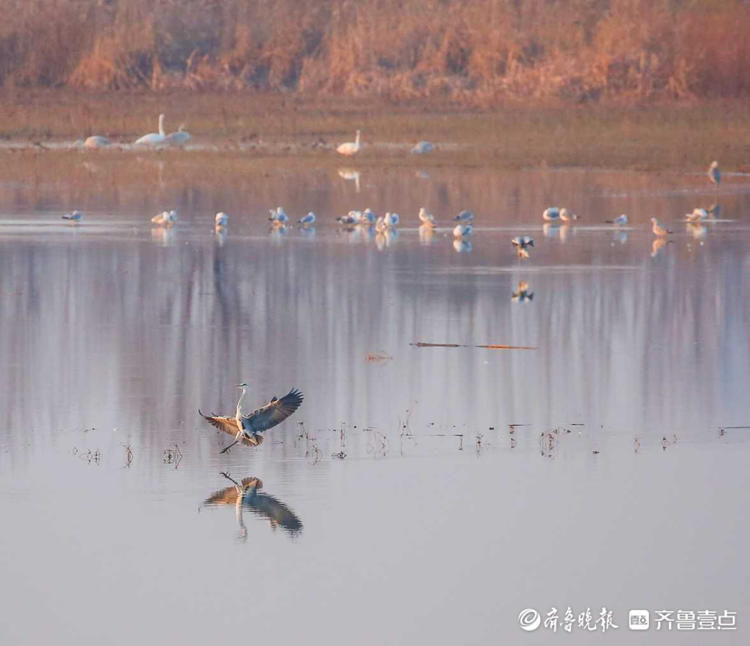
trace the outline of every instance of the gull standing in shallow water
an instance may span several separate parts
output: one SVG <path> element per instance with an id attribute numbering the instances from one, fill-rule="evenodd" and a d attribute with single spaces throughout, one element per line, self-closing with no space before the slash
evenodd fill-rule
<path id="1" fill-rule="evenodd" d="M 268 219 L 274 227 L 281 227 L 285 226 L 288 220 L 288 216 L 282 207 L 279 206 L 274 209 L 269 210 L 270 215 Z"/>
<path id="2" fill-rule="evenodd" d="M 435 220 L 433 214 L 427 213 L 425 208 L 421 206 L 418 216 L 421 222 L 425 225 L 431 227 L 435 225 Z"/>
<path id="3" fill-rule="evenodd" d="M 316 216 L 313 211 L 309 212 L 297 222 L 304 227 L 313 225 L 316 220 Z"/>
<path id="4" fill-rule="evenodd" d="M 166 210 L 150 218 L 153 224 L 164 226 L 172 226 L 176 222 L 177 218 L 177 212 L 174 210 L 166 211 Z"/>
<path id="5" fill-rule="evenodd" d="M 627 214 L 622 214 L 611 220 L 606 220 L 605 222 L 610 224 L 614 224 L 616 226 L 626 226 L 629 221 Z"/>
<path id="6" fill-rule="evenodd" d="M 222 212 L 218 212 L 215 216 L 215 230 L 220 231 L 227 227 L 228 223 L 229 217 L 226 213 Z"/>
<path id="7" fill-rule="evenodd" d="M 82 219 L 83 215 L 79 210 L 75 210 L 69 213 L 62 215 L 62 219 L 69 221 L 79 222 Z"/>
<path id="8" fill-rule="evenodd" d="M 295 388 L 291 389 L 289 393 L 280 399 L 273 397 L 271 401 L 247 415 L 242 415 L 242 402 L 246 394 L 248 386 L 246 382 L 237 386 L 242 391 L 238 401 L 234 417 L 206 415 L 199 410 L 199 414 L 207 421 L 220 430 L 234 436 L 235 440 L 220 452 L 224 453 L 240 441 L 251 446 L 258 446 L 264 441 L 261 433 L 279 424 L 296 411 L 303 401 L 303 394 Z"/>
<path id="9" fill-rule="evenodd" d="M 660 223 L 656 217 L 651 217 L 652 227 L 652 231 L 654 235 L 659 236 L 665 236 L 672 233 L 672 231 L 667 229 Z"/>

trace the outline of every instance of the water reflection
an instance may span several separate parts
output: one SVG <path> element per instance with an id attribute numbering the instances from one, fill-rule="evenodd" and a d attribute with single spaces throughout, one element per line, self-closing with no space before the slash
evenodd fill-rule
<path id="1" fill-rule="evenodd" d="M 236 520 L 240 529 L 238 537 L 243 541 L 247 539 L 248 531 L 244 521 L 244 511 L 249 511 L 257 517 L 267 520 L 273 530 L 280 528 L 293 537 L 298 535 L 302 532 L 303 524 L 296 514 L 285 504 L 269 494 L 259 491 L 263 486 L 262 479 L 255 477 L 247 477 L 238 482 L 227 473 L 220 473 L 233 484 L 212 494 L 203 502 L 203 506 L 216 506 L 229 505 L 234 506 Z"/>

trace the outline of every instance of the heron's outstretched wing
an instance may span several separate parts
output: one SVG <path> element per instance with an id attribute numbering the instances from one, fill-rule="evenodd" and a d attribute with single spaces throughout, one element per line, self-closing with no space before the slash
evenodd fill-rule
<path id="1" fill-rule="evenodd" d="M 273 399 L 272 401 L 248 415 L 242 417 L 244 429 L 252 433 L 259 433 L 275 426 L 294 413 L 301 404 L 303 400 L 303 394 L 296 389 L 292 389 L 289 393 L 280 399 Z"/>
<path id="2" fill-rule="evenodd" d="M 236 420 L 234 417 L 214 416 L 204 415 L 199 408 L 198 412 L 204 419 L 217 428 L 222 431 L 235 437 L 238 431 Z"/>

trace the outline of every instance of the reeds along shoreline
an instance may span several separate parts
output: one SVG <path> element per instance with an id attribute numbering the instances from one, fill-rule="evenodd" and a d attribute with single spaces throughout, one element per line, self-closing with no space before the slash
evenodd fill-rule
<path id="1" fill-rule="evenodd" d="M 93 90 L 150 89 L 158 92 L 172 89 L 265 90 L 355 97 L 374 96 L 393 101 L 435 98 L 473 107 L 491 107 L 505 100 L 559 99 L 577 102 L 616 97 L 638 102 L 651 97 L 681 99 L 747 96 L 750 92 L 750 5 L 740 0 L 475 0 L 377 0 L 368 3 L 339 0 L 167 0 L 157 3 L 146 0 L 0 0 L 5 11 L 0 31 L 0 82 L 3 86 L 48 87 L 63 86 Z"/>

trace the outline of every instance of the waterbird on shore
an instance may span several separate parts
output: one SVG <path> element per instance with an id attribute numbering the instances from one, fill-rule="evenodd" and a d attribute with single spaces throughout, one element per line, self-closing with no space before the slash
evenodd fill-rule
<path id="1" fill-rule="evenodd" d="M 266 404 L 247 415 L 242 415 L 242 402 L 246 394 L 248 386 L 246 382 L 237 386 L 242 391 L 238 401 L 234 417 L 211 415 L 205 415 L 199 410 L 199 414 L 211 424 L 223 432 L 234 436 L 235 440 L 220 452 L 224 453 L 240 441 L 251 446 L 259 446 L 263 441 L 263 432 L 281 423 L 298 409 L 303 400 L 303 394 L 297 389 L 291 389 L 288 394 L 279 399 L 274 397 Z"/>
<path id="2" fill-rule="evenodd" d="M 400 216 L 396 213 L 386 212 L 384 216 L 384 221 L 387 227 L 393 227 L 397 226 L 400 220 Z"/>
<path id="3" fill-rule="evenodd" d="M 95 135 L 93 136 L 89 136 L 84 142 L 84 147 L 88 149 L 96 149 L 104 147 L 109 146 L 111 142 L 108 138 L 101 136 Z"/>
<path id="4" fill-rule="evenodd" d="M 425 225 L 431 227 L 435 225 L 435 220 L 433 214 L 427 212 L 425 208 L 421 206 L 418 216 L 420 221 Z"/>
<path id="5" fill-rule="evenodd" d="M 434 145 L 427 141 L 419 141 L 411 150 L 411 154 L 423 154 L 431 152 L 434 150 Z"/>
<path id="6" fill-rule="evenodd" d="M 360 149 L 360 131 L 359 128 L 356 132 L 355 142 L 346 142 L 339 145 L 336 150 L 340 154 L 346 156 L 352 156 L 356 154 Z"/>
<path id="7" fill-rule="evenodd" d="M 718 161 L 714 160 L 711 164 L 707 172 L 708 177 L 711 183 L 718 186 L 721 181 L 721 173 L 718 165 Z"/>
<path id="8" fill-rule="evenodd" d="M 316 220 L 316 216 L 314 212 L 310 211 L 306 215 L 299 219 L 298 224 L 305 226 L 310 226 L 314 224 Z"/>
<path id="9" fill-rule="evenodd" d="M 455 238 L 464 238 L 471 235 L 473 228 L 471 224 L 464 224 L 460 223 L 455 226 L 453 230 L 453 234 Z"/>
<path id="10" fill-rule="evenodd" d="M 511 241 L 512 245 L 518 248 L 525 249 L 528 247 L 534 247 L 534 240 L 529 236 L 515 236 Z"/>
<path id="11" fill-rule="evenodd" d="M 264 486 L 262 480 L 255 477 L 243 478 L 240 483 L 233 479 L 228 473 L 223 472 L 220 474 L 233 483 L 234 485 L 216 492 L 203 502 L 203 506 L 231 505 L 235 507 L 235 513 L 240 529 L 240 538 L 244 540 L 247 536 L 247 530 L 243 517 L 243 511 L 247 509 L 257 516 L 267 519 L 274 530 L 279 526 L 291 536 L 297 536 L 303 529 L 302 522 L 289 507 L 274 497 L 259 490 Z"/>
<path id="12" fill-rule="evenodd" d="M 462 210 L 458 215 L 454 217 L 454 221 L 461 222 L 469 222 L 473 221 L 474 217 L 474 213 L 468 210 Z"/>
<path id="13" fill-rule="evenodd" d="M 651 217 L 652 227 L 652 231 L 654 235 L 659 236 L 665 236 L 672 233 L 672 231 L 667 229 L 660 223 L 656 217 Z"/>
<path id="14" fill-rule="evenodd" d="M 141 137 L 135 141 L 135 145 L 156 145 L 164 143 L 166 138 L 164 127 L 164 115 L 163 113 L 159 115 L 158 122 L 158 133 L 149 133 Z"/>
<path id="15" fill-rule="evenodd" d="M 226 213 L 222 212 L 218 212 L 215 216 L 215 228 L 218 230 L 225 228 L 228 224 L 229 217 Z"/>
<path id="16" fill-rule="evenodd" d="M 176 132 L 169 133 L 165 138 L 165 143 L 174 146 L 182 146 L 192 139 L 190 133 L 184 130 L 184 124 L 182 124 Z"/>
<path id="17" fill-rule="evenodd" d="M 616 226 L 626 226 L 629 221 L 628 214 L 621 214 L 612 220 L 605 220 L 606 223 L 613 224 Z"/>
<path id="18" fill-rule="evenodd" d="M 62 219 L 69 221 L 79 222 L 83 216 L 82 212 L 78 210 L 75 210 L 70 213 L 65 213 L 67 214 L 62 215 Z"/>
<path id="19" fill-rule="evenodd" d="M 579 216 L 571 212 L 566 208 L 564 207 L 559 210 L 559 219 L 567 223 L 574 221 L 579 219 Z"/>
<path id="20" fill-rule="evenodd" d="M 550 222 L 555 222 L 560 220 L 560 211 L 559 207 L 547 207 L 543 212 L 542 216 L 545 221 Z"/>

